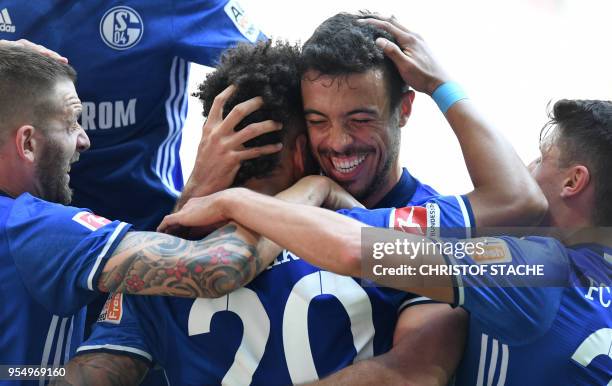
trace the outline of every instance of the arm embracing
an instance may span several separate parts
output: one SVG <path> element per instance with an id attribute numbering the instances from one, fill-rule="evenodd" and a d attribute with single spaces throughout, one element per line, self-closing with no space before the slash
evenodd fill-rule
<path id="1" fill-rule="evenodd" d="M 132 386 L 139 385 L 148 370 L 148 365 L 142 360 L 124 355 L 105 353 L 92 353 L 78 356 L 72 359 L 66 366 L 66 376 L 61 378 L 56 379 L 49 384 L 53 386 L 68 386 L 77 385 L 81 386 L 85 385 L 92 386 Z"/>
<path id="2" fill-rule="evenodd" d="M 320 386 L 363 385 L 375 385 L 442 386 L 447 385 L 461 358 L 465 342 L 468 319 L 467 313 L 461 309 L 452 309 L 446 304 L 424 304 L 411 307 L 401 313 L 395 330 L 393 347 L 389 352 L 351 365 L 328 377 L 312 384 Z"/>
<path id="3" fill-rule="evenodd" d="M 248 283 L 269 264 L 272 258 L 268 257 L 265 262 L 256 251 L 257 237 L 249 231 L 234 224 L 228 224 L 201 240 L 190 241 L 169 235 L 152 232 L 134 232 L 128 233 L 104 267 L 98 283 L 98 288 L 104 292 L 120 292 L 144 295 L 161 295 L 191 297 L 220 297 Z"/>

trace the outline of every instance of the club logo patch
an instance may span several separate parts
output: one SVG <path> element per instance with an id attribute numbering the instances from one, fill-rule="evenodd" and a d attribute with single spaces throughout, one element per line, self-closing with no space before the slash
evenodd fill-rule
<path id="1" fill-rule="evenodd" d="M 508 263 L 512 262 L 512 255 L 505 241 L 500 239 L 487 237 L 487 238 L 472 239 L 472 241 L 482 246 L 482 253 L 477 252 L 472 255 L 473 261 L 478 264 L 487 264 Z"/>
<path id="2" fill-rule="evenodd" d="M 144 25 L 141 17 L 133 8 L 125 6 L 118 6 L 110 9 L 105 13 L 100 22 L 100 34 L 105 44 L 114 49 L 119 50 L 126 50 L 136 45 L 142 37 L 144 30 Z"/>
<path id="3" fill-rule="evenodd" d="M 250 20 L 246 15 L 244 11 L 240 5 L 236 0 L 231 0 L 225 5 L 224 10 L 228 16 L 232 21 L 241 34 L 251 42 L 255 43 L 259 35 L 259 30 Z"/>
<path id="4" fill-rule="evenodd" d="M 73 220 L 78 223 L 90 230 L 95 231 L 112 222 L 105 218 L 86 211 L 83 211 L 76 214 L 72 219 Z"/>
<path id="5" fill-rule="evenodd" d="M 114 324 L 118 324 L 121 322 L 122 314 L 122 307 L 123 293 L 116 293 L 111 295 L 110 295 L 106 302 L 98 319 L 98 322 L 106 322 Z"/>

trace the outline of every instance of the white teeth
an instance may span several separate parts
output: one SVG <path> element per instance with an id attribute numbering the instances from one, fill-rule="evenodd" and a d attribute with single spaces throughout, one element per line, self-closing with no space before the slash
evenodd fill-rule
<path id="1" fill-rule="evenodd" d="M 335 169 L 341 173 L 349 173 L 352 171 L 360 164 L 364 161 L 367 155 L 363 153 L 362 155 L 349 157 L 338 158 L 332 157 L 331 160 L 333 165 Z"/>

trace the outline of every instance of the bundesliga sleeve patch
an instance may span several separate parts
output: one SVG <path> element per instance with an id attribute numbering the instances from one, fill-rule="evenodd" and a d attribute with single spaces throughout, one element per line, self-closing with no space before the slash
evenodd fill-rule
<path id="1" fill-rule="evenodd" d="M 225 5 L 224 10 L 228 16 L 232 21 L 236 27 L 244 37 L 248 39 L 251 43 L 255 43 L 259 35 L 259 30 L 250 20 L 246 15 L 244 11 L 240 5 L 236 0 L 231 0 Z"/>
<path id="2" fill-rule="evenodd" d="M 482 245 L 482 253 L 474 253 L 472 256 L 473 261 L 477 264 L 487 264 L 508 263 L 512 262 L 512 255 L 505 241 L 500 239 L 487 237 L 487 238 L 472 239 L 473 242 Z"/>
<path id="3" fill-rule="evenodd" d="M 98 319 L 98 322 L 105 322 L 115 324 L 120 324 L 122 316 L 123 300 L 123 293 L 116 293 L 111 295 L 110 295 L 105 304 Z"/>
<path id="4" fill-rule="evenodd" d="M 434 203 L 427 203 L 425 207 L 414 206 L 392 209 L 391 216 L 389 223 L 389 227 L 399 231 L 420 235 L 437 236 L 440 223 L 440 210 L 438 205 Z"/>
<path id="5" fill-rule="evenodd" d="M 72 219 L 74 221 L 85 227 L 90 230 L 95 231 L 103 227 L 111 222 L 111 221 L 103 217 L 91 213 L 89 212 L 83 211 L 76 214 Z"/>

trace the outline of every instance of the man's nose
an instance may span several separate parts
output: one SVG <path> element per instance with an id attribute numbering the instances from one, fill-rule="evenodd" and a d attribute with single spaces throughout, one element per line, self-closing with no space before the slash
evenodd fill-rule
<path id="1" fill-rule="evenodd" d="M 78 134 L 77 141 L 77 151 L 79 152 L 83 152 L 90 148 L 90 140 L 87 134 L 84 129 L 81 126 Z"/>

